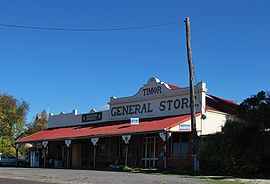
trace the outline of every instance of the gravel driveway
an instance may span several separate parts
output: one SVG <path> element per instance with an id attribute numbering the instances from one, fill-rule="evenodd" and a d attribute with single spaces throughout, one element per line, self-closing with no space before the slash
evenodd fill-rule
<path id="1" fill-rule="evenodd" d="M 206 182 L 198 179 L 192 178 L 159 174 L 128 173 L 122 172 L 100 171 L 87 170 L 55 169 L 31 168 L 12 168 L 0 167 L 0 178 L 20 179 L 21 180 L 36 181 L 53 183 L 74 184 L 82 184 L 86 183 L 101 184 L 135 184 L 139 183 L 144 184 L 190 184 L 202 184 Z"/>

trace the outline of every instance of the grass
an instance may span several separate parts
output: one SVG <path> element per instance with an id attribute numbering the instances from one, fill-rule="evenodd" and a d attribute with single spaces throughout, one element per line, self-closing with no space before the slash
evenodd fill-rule
<path id="1" fill-rule="evenodd" d="M 234 179 L 229 180 L 225 179 L 226 180 L 222 179 L 221 180 L 219 179 L 207 179 L 206 181 L 210 183 L 217 184 L 241 184 L 243 183 L 239 181 Z"/>
<path id="2" fill-rule="evenodd" d="M 175 171 L 166 173 L 166 174 L 171 175 L 176 175 L 180 177 L 190 178 L 194 178 L 199 179 L 205 181 L 209 183 L 216 184 L 240 184 L 247 183 L 242 181 L 238 178 L 236 178 L 232 176 L 226 176 L 222 175 L 219 173 L 203 173 L 199 172 L 187 171 L 177 170 L 179 171 Z"/>

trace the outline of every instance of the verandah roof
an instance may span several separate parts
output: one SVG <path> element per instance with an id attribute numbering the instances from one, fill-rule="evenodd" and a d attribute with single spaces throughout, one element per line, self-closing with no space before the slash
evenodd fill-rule
<path id="1" fill-rule="evenodd" d="M 163 118 L 164 119 L 152 120 L 146 120 L 142 121 L 137 125 L 131 125 L 129 122 L 114 124 L 118 122 L 99 123 L 81 126 L 65 127 L 44 130 L 18 140 L 17 143 L 25 143 L 45 141 L 54 140 L 73 139 L 77 139 L 91 137 L 101 137 L 118 135 L 133 134 L 139 133 L 156 132 L 167 130 L 191 119 L 189 114 L 180 116 Z"/>

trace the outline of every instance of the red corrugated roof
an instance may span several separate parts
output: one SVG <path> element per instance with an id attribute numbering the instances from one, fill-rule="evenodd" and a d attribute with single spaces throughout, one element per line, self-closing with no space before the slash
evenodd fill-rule
<path id="1" fill-rule="evenodd" d="M 207 94 L 206 97 L 206 109 L 209 110 L 217 111 L 226 113 L 235 115 L 237 113 L 237 109 L 238 105 L 236 102 L 229 100 L 224 99 L 222 98 Z"/>
<path id="2" fill-rule="evenodd" d="M 231 100 L 229 100 L 212 95 L 208 94 L 206 96 L 206 110 L 211 110 L 215 111 L 222 112 L 235 115 L 237 113 L 237 109 L 238 105 L 237 103 Z M 181 89 L 180 87 L 170 84 L 167 85 L 172 89 L 170 90 L 176 90 Z"/>
<path id="3" fill-rule="evenodd" d="M 215 111 L 222 112 L 230 114 L 235 114 L 237 113 L 237 109 L 238 105 L 237 103 L 231 100 L 229 100 L 212 95 L 208 94 L 206 96 L 206 108 L 207 110 L 211 110 Z M 170 84 L 168 84 L 171 90 L 176 90 L 181 89 L 180 87 Z"/>
<path id="4" fill-rule="evenodd" d="M 182 89 L 180 87 L 170 84 L 167 85 L 169 86 L 171 90 L 175 90 Z"/>
<path id="5" fill-rule="evenodd" d="M 139 125 L 132 125 L 128 122 L 117 124 L 114 122 L 100 123 L 84 126 L 65 127 L 61 128 L 50 129 L 44 130 L 18 140 L 17 143 L 37 142 L 39 141 L 48 140 L 71 139 L 90 137 L 108 136 L 117 135 L 121 135 L 133 133 L 155 132 L 165 130 L 190 120 L 190 115 L 181 115 L 183 116 L 172 117 L 155 120 L 146 120 L 142 121 Z"/>

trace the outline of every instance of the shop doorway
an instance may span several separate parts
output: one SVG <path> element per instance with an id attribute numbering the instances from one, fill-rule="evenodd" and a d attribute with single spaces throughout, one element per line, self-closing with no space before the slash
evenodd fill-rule
<path id="1" fill-rule="evenodd" d="M 156 136 L 154 137 L 143 137 L 142 140 L 142 166 L 148 168 L 153 168 L 157 167 L 158 159 L 157 153 L 158 143 L 158 137 Z"/>

